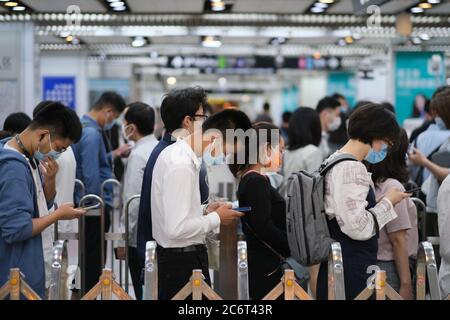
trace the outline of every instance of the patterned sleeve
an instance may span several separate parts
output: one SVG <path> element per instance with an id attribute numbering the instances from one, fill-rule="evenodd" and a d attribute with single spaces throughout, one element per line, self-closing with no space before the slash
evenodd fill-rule
<path id="1" fill-rule="evenodd" d="M 397 217 L 397 215 L 390 201 L 386 198 L 381 199 L 370 211 L 366 210 L 368 203 L 366 199 L 370 188 L 370 177 L 364 165 L 360 162 L 346 161 L 335 166 L 327 176 L 327 186 L 325 203 L 327 214 L 336 217 L 338 223 L 342 231 L 351 238 L 355 240 L 368 240 L 376 234 L 374 215 L 380 229 L 389 222 Z"/>

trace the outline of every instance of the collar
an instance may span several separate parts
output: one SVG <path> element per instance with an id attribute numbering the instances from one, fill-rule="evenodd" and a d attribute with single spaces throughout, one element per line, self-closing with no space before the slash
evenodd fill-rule
<path id="1" fill-rule="evenodd" d="M 96 129 L 101 131 L 102 129 L 98 123 L 92 117 L 87 114 L 86 114 L 81 117 L 81 122 L 83 126 L 83 127 L 87 127 L 87 126 L 91 127 L 95 127 Z"/>
<path id="2" fill-rule="evenodd" d="M 156 141 L 156 136 L 155 138 L 154 134 L 150 134 L 150 135 L 145 136 L 140 139 L 135 143 L 135 147 L 139 146 L 152 141 Z"/>
<path id="3" fill-rule="evenodd" d="M 199 160 L 199 158 L 194 152 L 190 145 L 183 139 L 182 138 L 178 138 L 176 142 L 186 153 L 190 158 L 197 169 L 200 169 L 202 163 L 201 158 Z"/>

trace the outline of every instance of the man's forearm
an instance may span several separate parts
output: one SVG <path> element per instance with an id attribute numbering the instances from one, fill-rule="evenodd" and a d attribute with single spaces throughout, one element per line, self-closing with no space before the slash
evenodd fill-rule
<path id="1" fill-rule="evenodd" d="M 55 180 L 49 180 L 51 181 L 46 181 L 44 187 L 44 193 L 47 203 L 53 201 L 56 195 L 56 185 Z"/>

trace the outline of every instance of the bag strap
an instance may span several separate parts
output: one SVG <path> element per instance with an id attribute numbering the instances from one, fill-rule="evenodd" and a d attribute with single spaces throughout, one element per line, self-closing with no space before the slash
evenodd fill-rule
<path id="1" fill-rule="evenodd" d="M 358 161 L 355 157 L 349 154 L 343 154 L 339 155 L 336 155 L 338 156 L 332 158 L 330 157 L 325 160 L 322 164 L 318 170 L 321 176 L 325 176 L 327 172 L 333 168 L 336 165 L 341 162 L 346 161 Z"/>
<path id="2" fill-rule="evenodd" d="M 249 224 L 242 219 L 240 220 L 245 224 L 248 229 L 257 240 L 263 244 L 279 258 L 282 262 L 286 261 L 286 258 L 277 251 L 265 241 L 260 238 L 256 233 L 250 226 Z"/>

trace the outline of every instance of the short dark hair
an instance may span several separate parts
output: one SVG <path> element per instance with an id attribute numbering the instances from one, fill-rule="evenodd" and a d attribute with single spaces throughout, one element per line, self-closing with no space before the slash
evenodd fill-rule
<path id="1" fill-rule="evenodd" d="M 340 102 L 336 99 L 332 97 L 328 96 L 320 100 L 316 108 L 317 113 L 319 114 L 323 111 L 327 109 L 335 109 L 339 107 L 340 107 Z"/>
<path id="2" fill-rule="evenodd" d="M 331 97 L 337 100 L 340 99 L 346 99 L 342 94 L 335 92 L 337 93 L 334 93 Z"/>
<path id="3" fill-rule="evenodd" d="M 193 117 L 200 108 L 205 106 L 206 110 L 207 100 L 207 96 L 205 90 L 200 87 L 190 87 L 190 88 L 171 90 L 164 98 L 161 105 L 161 117 L 167 132 L 171 133 L 177 129 L 181 128 L 183 119 L 187 116 Z"/>
<path id="4" fill-rule="evenodd" d="M 289 150 L 294 150 L 313 144 L 311 145 L 319 146 L 321 139 L 321 125 L 320 118 L 317 112 L 311 108 L 305 107 L 299 107 L 293 114 L 289 122 L 288 136 L 289 138 Z"/>
<path id="5" fill-rule="evenodd" d="M 122 96 L 116 93 L 117 92 L 108 91 L 104 92 L 94 104 L 91 108 L 92 109 L 99 110 L 103 108 L 104 106 L 108 105 L 112 107 L 116 112 L 120 113 L 124 112 L 123 111 L 126 107 L 126 103 Z"/>
<path id="6" fill-rule="evenodd" d="M 39 102 L 37 106 L 34 108 L 33 113 L 33 118 L 35 118 L 38 113 L 45 107 L 55 102 L 56 101 L 45 100 L 40 102 Z"/>
<path id="7" fill-rule="evenodd" d="M 354 107 L 354 111 L 359 108 L 367 105 L 372 104 L 372 102 L 367 100 L 360 100 L 359 102 L 358 100 Z"/>
<path id="8" fill-rule="evenodd" d="M 268 111 L 270 110 L 270 104 L 267 102 L 266 101 L 263 105 L 263 110 Z"/>
<path id="9" fill-rule="evenodd" d="M 292 115 L 292 112 L 290 111 L 285 111 L 284 113 L 283 111 L 282 117 L 282 121 L 285 122 L 289 122 Z"/>
<path id="10" fill-rule="evenodd" d="M 395 179 L 404 184 L 409 181 L 409 175 L 408 168 L 406 162 L 405 156 L 407 152 L 409 146 L 409 142 L 407 134 L 405 130 L 401 129 L 398 141 L 398 145 L 396 149 L 388 153 L 386 159 L 379 163 L 375 164 L 369 164 L 368 169 L 372 174 L 372 179 L 375 185 L 382 183 L 389 178 Z"/>
<path id="11" fill-rule="evenodd" d="M 153 109 L 148 105 L 142 102 L 136 102 L 129 104 L 127 111 L 124 116 L 124 118 L 128 124 L 135 124 L 140 134 L 144 135 L 148 135 L 152 134 L 154 130 L 155 120 L 155 113 Z"/>
<path id="12" fill-rule="evenodd" d="M 10 132 L 11 134 L 15 134 L 20 133 L 26 129 L 30 123 L 31 122 L 31 118 L 26 114 L 22 112 L 16 112 L 18 113 L 13 113 L 8 116 L 4 121 L 3 130 L 6 131 Z"/>
<path id="13" fill-rule="evenodd" d="M 234 130 L 241 129 L 245 131 L 252 127 L 251 122 L 247 115 L 243 112 L 235 109 L 227 109 L 213 115 L 204 121 L 202 125 L 202 131 L 205 132 L 210 129 L 214 129 L 219 130 L 224 138 L 226 137 L 226 130 L 230 129 Z"/>
<path id="14" fill-rule="evenodd" d="M 394 105 L 389 102 L 385 101 L 387 102 L 383 102 L 382 105 L 389 111 L 395 114 L 396 112 L 395 113 L 395 109 Z"/>
<path id="15" fill-rule="evenodd" d="M 444 122 L 447 128 L 450 128 L 450 88 L 447 88 L 434 95 L 431 101 L 431 109 L 434 113 L 437 116 L 441 118 Z"/>
<path id="16" fill-rule="evenodd" d="M 58 102 L 53 102 L 43 107 L 36 115 L 29 125 L 30 129 L 34 130 L 40 128 L 46 128 L 54 135 L 59 138 L 69 138 L 74 144 L 80 140 L 82 132 L 82 126 L 80 120 L 75 111 Z"/>
<path id="17" fill-rule="evenodd" d="M 379 104 L 370 103 L 358 108 L 352 113 L 349 119 L 348 130 L 348 134 L 351 139 L 357 140 L 366 144 L 371 144 L 375 140 L 384 140 L 395 145 L 399 137 L 400 129 L 394 114 L 386 109 L 383 105 Z"/>

